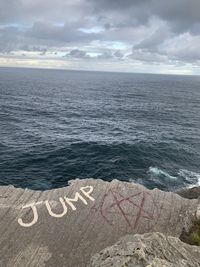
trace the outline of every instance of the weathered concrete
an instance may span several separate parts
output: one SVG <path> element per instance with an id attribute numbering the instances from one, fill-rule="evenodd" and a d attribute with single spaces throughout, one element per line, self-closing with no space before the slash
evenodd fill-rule
<path id="1" fill-rule="evenodd" d="M 177 238 L 169 236 L 168 237 L 160 233 L 145 233 L 147 234 L 140 235 L 138 234 L 124 237 L 118 242 L 114 245 L 105 249 L 98 253 L 93 256 L 88 267 L 125 267 L 123 266 L 132 267 L 200 267 L 200 247 L 191 246 L 182 242 Z"/>
<path id="2" fill-rule="evenodd" d="M 184 227 L 189 228 L 191 223 L 192 218 L 196 213 L 198 204 L 198 200 L 190 200 L 182 198 L 176 194 L 163 192 L 156 189 L 150 191 L 140 185 L 129 183 L 123 183 L 115 180 L 110 183 L 99 180 L 88 179 L 86 180 L 75 180 L 68 187 L 44 192 L 19 189 L 10 186 L 0 187 L 0 266 L 13 267 L 19 266 L 22 267 L 26 266 L 33 267 L 37 266 L 58 267 L 83 267 L 87 265 L 91 256 L 104 248 L 113 244 L 121 237 L 127 234 L 143 233 L 156 231 L 179 237 Z"/>

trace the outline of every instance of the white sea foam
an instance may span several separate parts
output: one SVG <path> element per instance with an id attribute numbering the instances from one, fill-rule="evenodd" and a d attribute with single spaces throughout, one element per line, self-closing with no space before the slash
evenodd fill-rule
<path id="1" fill-rule="evenodd" d="M 200 173 L 196 173 L 196 172 L 183 169 L 181 169 L 178 171 L 176 176 L 173 176 L 171 175 L 167 172 L 157 167 L 149 167 L 148 172 L 155 183 L 157 179 L 158 183 L 159 182 L 161 181 L 165 183 L 167 181 L 171 184 L 178 183 L 176 184 L 183 183 L 182 186 L 186 186 L 189 188 L 191 188 L 195 186 L 200 186 Z M 133 179 L 129 179 L 129 182 L 133 182 L 134 184 L 135 180 Z"/>
<path id="2" fill-rule="evenodd" d="M 158 177 L 162 176 L 172 180 L 176 180 L 178 178 L 176 177 L 171 175 L 167 173 L 167 172 L 160 169 L 156 167 L 149 167 L 149 173 L 150 173 L 156 177 Z"/>
<path id="3" fill-rule="evenodd" d="M 131 183 L 136 183 L 136 181 L 134 179 L 130 178 L 129 181 Z"/>
<path id="4" fill-rule="evenodd" d="M 194 184 L 188 186 L 191 187 L 189 188 L 196 186 L 200 186 L 200 174 L 195 172 L 186 170 L 184 169 L 180 169 L 178 173 L 179 176 L 181 176 L 191 183 L 191 182 Z"/>

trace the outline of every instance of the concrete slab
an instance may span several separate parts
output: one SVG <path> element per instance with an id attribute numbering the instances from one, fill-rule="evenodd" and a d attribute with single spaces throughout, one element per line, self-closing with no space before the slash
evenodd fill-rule
<path id="1" fill-rule="evenodd" d="M 37 191 L 18 189 L 11 186 L 0 187 L 0 266 L 17 267 L 22 267 L 26 266 L 33 267 L 37 266 L 60 267 L 86 267 L 92 255 L 113 244 L 126 234 L 130 234 L 150 232 L 160 232 L 172 236 L 179 237 L 184 227 L 189 227 L 193 216 L 196 214 L 198 207 L 198 199 L 191 200 L 183 198 L 176 194 L 155 189 L 149 190 L 142 186 L 137 184 L 121 182 L 116 180 L 109 183 L 101 180 L 88 179 L 86 180 L 75 180 L 68 186 L 64 188 L 41 192 Z"/>

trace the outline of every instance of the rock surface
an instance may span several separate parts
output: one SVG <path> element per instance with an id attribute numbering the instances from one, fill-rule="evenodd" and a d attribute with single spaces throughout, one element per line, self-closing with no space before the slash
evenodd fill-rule
<path id="1" fill-rule="evenodd" d="M 126 236 L 114 245 L 103 250 L 92 257 L 90 264 L 88 264 L 88 267 L 125 267 L 123 266 L 132 267 L 200 267 L 200 247 L 191 246 L 182 242 L 177 238 L 169 236 L 168 237 L 160 233 L 148 233 L 141 235 L 138 234 Z"/>
<path id="2" fill-rule="evenodd" d="M 91 257 L 91 256 L 108 246 L 113 244 L 126 234 L 131 234 L 151 232 L 159 232 L 172 236 L 179 237 L 183 229 L 189 229 L 193 218 L 197 212 L 199 200 L 191 200 L 182 198 L 176 194 L 155 189 L 149 190 L 142 186 L 137 184 L 121 182 L 116 180 L 109 183 L 101 180 L 88 179 L 86 180 L 75 180 L 68 186 L 64 188 L 41 192 L 37 191 L 18 189 L 11 186 L 0 186 L 0 266 L 11 267 L 22 267 L 26 266 L 33 267 L 37 266 L 58 267 L 86 267 Z"/>
<path id="3" fill-rule="evenodd" d="M 196 187 L 189 188 L 185 188 L 177 191 L 176 193 L 185 198 L 191 199 L 195 199 L 200 198 L 200 186 L 194 186 Z"/>

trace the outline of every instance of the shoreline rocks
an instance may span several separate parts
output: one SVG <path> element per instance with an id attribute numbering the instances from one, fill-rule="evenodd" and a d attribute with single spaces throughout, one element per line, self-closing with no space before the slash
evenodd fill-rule
<path id="1" fill-rule="evenodd" d="M 196 199 L 200 198 L 200 186 L 195 186 L 191 188 L 184 188 L 179 190 L 174 193 L 176 193 L 183 197 L 184 198 L 192 199 Z"/>
<path id="2" fill-rule="evenodd" d="M 140 235 L 138 234 L 126 236 L 122 238 L 115 244 L 103 250 L 92 256 L 88 267 L 123 267 L 125 266 L 134 267 L 199 267 L 200 265 L 200 247 L 192 246 L 184 243 L 177 238 L 170 236 L 166 236 L 160 233 L 148 233 Z"/>
<path id="3" fill-rule="evenodd" d="M 190 228 L 199 208 L 199 199 L 187 199 L 171 192 L 164 192 L 157 189 L 149 190 L 142 185 L 130 183 L 122 182 L 115 180 L 108 182 L 93 179 L 79 180 L 77 179 L 70 182 L 69 186 L 63 188 L 45 191 L 34 191 L 26 189 L 15 188 L 12 186 L 0 186 L 0 266 L 14 267 L 19 266 L 21 267 L 26 266 L 33 267 L 37 266 L 60 267 L 66 266 L 69 267 L 83 267 L 87 266 L 92 255 L 113 244 L 127 234 L 131 235 L 158 232 L 175 237 L 179 237 L 184 229 L 186 230 Z"/>

